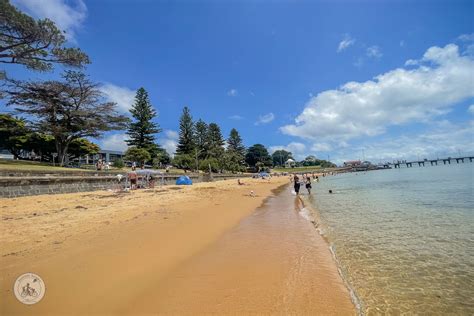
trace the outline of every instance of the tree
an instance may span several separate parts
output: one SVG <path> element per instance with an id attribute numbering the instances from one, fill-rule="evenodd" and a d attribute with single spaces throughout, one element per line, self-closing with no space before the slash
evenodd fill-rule
<path id="1" fill-rule="evenodd" d="M 20 64 L 25 66 L 29 69 L 41 71 L 51 70 L 54 63 L 70 66 L 79 67 L 90 62 L 87 55 L 78 48 L 68 48 L 64 46 L 66 40 L 64 35 L 51 20 L 47 19 L 40 20 L 36 20 L 20 11 L 10 4 L 8 0 L 0 0 L 0 63 L 11 64 Z"/>
<path id="2" fill-rule="evenodd" d="M 26 141 L 23 143 L 22 149 L 29 152 L 33 152 L 41 161 L 53 161 L 53 155 L 56 151 L 55 140 L 53 136 L 40 133 L 36 132 L 32 132 L 27 135 Z"/>
<path id="3" fill-rule="evenodd" d="M 50 81 L 28 82 L 15 81 L 13 90 L 9 92 L 11 96 L 8 104 L 17 106 L 16 110 L 27 115 L 33 119 L 35 128 L 40 132 L 53 136 L 55 143 L 60 165 L 64 164 L 69 145 L 76 139 L 86 137 L 100 137 L 104 131 L 119 130 L 125 128 L 129 120 L 116 112 L 116 104 L 112 102 L 104 102 L 103 96 L 97 84 L 93 83 L 82 72 L 66 71 L 62 81 Z"/>
<path id="4" fill-rule="evenodd" d="M 225 161 L 226 169 L 233 172 L 238 171 L 243 171 L 244 167 L 246 150 L 241 138 L 237 130 L 233 128 L 230 133 L 229 137 L 227 141 L 228 145 L 225 155 Z"/>
<path id="5" fill-rule="evenodd" d="M 146 149 L 150 154 L 152 158 L 156 157 L 160 149 L 158 145 L 154 142 L 155 138 L 154 134 L 161 132 L 161 130 L 158 125 L 151 120 L 156 116 L 156 112 L 153 108 L 149 100 L 147 91 L 143 88 L 138 89 L 135 98 L 135 102 L 130 111 L 135 121 L 129 124 L 127 132 L 130 138 L 126 142 L 129 146 L 133 146 Z"/>
<path id="6" fill-rule="evenodd" d="M 171 158 L 167 151 L 164 149 L 160 147 L 158 150 L 158 151 L 153 159 L 153 165 L 156 167 L 161 167 L 170 163 L 171 162 Z"/>
<path id="7" fill-rule="evenodd" d="M 26 141 L 27 141 L 28 135 L 31 131 L 27 128 L 24 120 L 17 118 L 7 114 L 0 114 L 0 147 L 9 151 L 14 157 L 16 159 L 19 155 Z"/>
<path id="8" fill-rule="evenodd" d="M 223 156 L 224 151 L 224 147 L 225 141 L 223 137 L 219 126 L 215 123 L 210 123 L 208 129 L 208 135 L 207 139 L 208 147 L 207 157 L 210 158 L 214 158 L 218 160 Z"/>
<path id="9" fill-rule="evenodd" d="M 263 166 L 271 166 L 272 164 L 272 159 L 264 145 L 260 144 L 256 144 L 248 148 L 246 156 L 246 159 L 245 159 L 249 166 L 254 167 L 259 163 Z"/>
<path id="10" fill-rule="evenodd" d="M 195 127 L 195 142 L 197 153 L 197 157 L 200 159 L 205 159 L 207 155 L 209 149 L 208 138 L 208 125 L 202 120 L 200 119 L 196 122 Z"/>
<path id="11" fill-rule="evenodd" d="M 99 146 L 93 143 L 88 140 L 83 138 L 73 140 L 69 146 L 68 155 L 68 159 L 73 159 L 81 157 L 81 156 L 92 155 L 99 153 L 100 149 Z"/>
<path id="12" fill-rule="evenodd" d="M 276 166 L 283 166 L 288 159 L 293 159 L 292 154 L 291 152 L 284 150 L 276 150 L 272 155 L 273 165 Z"/>
<path id="13" fill-rule="evenodd" d="M 183 112 L 180 119 L 180 127 L 178 143 L 176 151 L 176 155 L 182 155 L 184 154 L 189 155 L 193 155 L 195 146 L 194 137 L 194 125 L 190 111 L 188 107 L 184 107 Z"/>
<path id="14" fill-rule="evenodd" d="M 130 146 L 125 153 L 125 159 L 129 161 L 136 162 L 140 164 L 145 164 L 145 162 L 150 160 L 152 158 L 151 157 L 147 150 L 143 148 L 131 147 Z"/>
<path id="15" fill-rule="evenodd" d="M 189 154 L 182 154 L 178 155 L 175 155 L 175 156 L 172 162 L 174 166 L 178 167 L 177 168 L 185 170 L 185 171 L 194 168 L 195 164 L 195 160 L 193 156 Z"/>

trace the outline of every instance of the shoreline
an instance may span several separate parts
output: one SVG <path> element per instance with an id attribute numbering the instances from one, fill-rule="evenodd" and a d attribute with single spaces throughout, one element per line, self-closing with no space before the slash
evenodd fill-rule
<path id="1" fill-rule="evenodd" d="M 2 314 L 56 314 L 119 313 L 132 314 L 138 310 L 128 310 L 145 291 L 153 289 L 172 276 L 174 271 L 178 271 L 210 249 L 244 221 L 253 217 L 254 213 L 275 197 L 274 190 L 285 186 L 288 182 L 287 177 L 277 177 L 269 181 L 245 179 L 246 186 L 238 186 L 235 180 L 198 184 L 188 187 L 169 187 L 117 195 L 110 192 L 79 193 L 50 196 L 37 196 L 13 199 L 2 199 L 5 205 L 0 209 L 2 216 L 2 242 L 0 291 L 5 299 L 0 304 Z M 47 293 L 40 303 L 28 307 L 18 302 L 11 291 L 11 286 L 17 276 L 27 271 L 39 274 L 46 283 Z M 159 312 L 151 302 L 142 302 L 138 306 L 149 312 Z M 257 197 L 248 196 L 251 190 L 256 193 Z M 170 288 L 180 282 L 172 282 Z"/>
<path id="2" fill-rule="evenodd" d="M 315 229 L 324 241 L 325 241 L 334 261 L 334 262 L 337 267 L 338 273 L 348 291 L 349 291 L 352 303 L 353 303 L 358 315 L 362 315 L 362 302 L 356 291 L 349 281 L 347 276 L 343 272 L 342 266 L 330 241 L 324 232 L 324 228 L 321 227 L 323 224 L 317 207 L 310 202 L 307 195 L 300 195 L 299 197 L 303 206 L 300 211 L 309 210 L 310 216 L 303 215 L 303 217 L 313 224 Z"/>

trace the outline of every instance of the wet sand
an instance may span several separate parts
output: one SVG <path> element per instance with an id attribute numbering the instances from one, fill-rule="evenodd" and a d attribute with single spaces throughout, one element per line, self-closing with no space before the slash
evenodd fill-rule
<path id="1" fill-rule="evenodd" d="M 326 244 L 307 221 L 297 214 L 293 198 L 271 197 L 264 206 L 254 211 L 274 189 L 287 182 L 287 178 L 276 178 L 269 182 L 258 180 L 245 180 L 251 185 L 239 187 L 234 180 L 177 189 L 171 187 L 133 193 L 121 196 L 108 192 L 101 192 L 28 197 L 11 200 L 0 200 L 2 217 L 0 283 L 1 298 L 0 311 L 2 315 L 23 314 L 74 315 L 109 314 L 202 314 L 206 313 L 229 314 L 255 313 L 326 314 L 355 314 L 354 308 L 338 274 Z M 47 293 L 40 303 L 30 306 L 18 303 L 11 290 L 15 277 L 26 272 L 38 273 L 46 283 Z M 253 189 L 259 197 L 247 196 Z"/>

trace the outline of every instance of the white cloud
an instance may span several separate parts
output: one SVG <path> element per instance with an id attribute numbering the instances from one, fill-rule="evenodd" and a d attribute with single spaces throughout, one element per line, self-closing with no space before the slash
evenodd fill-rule
<path id="1" fill-rule="evenodd" d="M 99 145 L 101 149 L 106 150 L 126 151 L 127 149 L 127 145 L 125 142 L 126 139 L 128 139 L 128 135 L 124 133 L 119 133 L 115 134 L 111 134 L 106 136 L 102 139 L 99 140 Z"/>
<path id="2" fill-rule="evenodd" d="M 56 23 L 57 27 L 67 33 L 65 35 L 68 40 L 75 41 L 75 35 L 82 25 L 87 16 L 87 8 L 83 0 L 65 1 L 67 0 L 49 0 L 45 1 L 35 0 L 12 0 L 13 4 L 23 9 L 30 14 L 37 18 L 48 18 Z"/>
<path id="3" fill-rule="evenodd" d="M 298 160 L 302 160 L 303 159 L 308 155 L 306 149 L 306 145 L 302 143 L 296 142 L 292 142 L 287 145 L 283 145 L 271 146 L 269 149 L 270 154 L 273 154 L 275 151 L 280 150 L 284 150 L 288 151 L 292 153 L 294 158 Z"/>
<path id="4" fill-rule="evenodd" d="M 338 46 L 337 51 L 339 53 L 345 50 L 354 44 L 357 41 L 353 38 L 351 38 L 349 34 L 345 34 Z"/>
<path id="5" fill-rule="evenodd" d="M 474 33 L 470 33 L 472 34 L 463 34 L 458 37 L 459 40 L 464 41 L 474 41 Z"/>
<path id="6" fill-rule="evenodd" d="M 227 94 L 229 96 L 233 97 L 238 96 L 238 91 L 236 89 L 232 89 L 228 91 Z"/>
<path id="7" fill-rule="evenodd" d="M 442 158 L 459 156 L 459 152 L 462 155 L 474 154 L 474 150 L 472 138 L 474 134 L 474 121 L 466 122 L 462 124 L 454 124 L 448 121 L 440 121 L 435 123 L 433 128 L 429 130 L 416 135 L 404 135 L 387 138 L 380 142 L 369 144 L 365 144 L 359 148 L 352 148 L 351 153 L 360 152 L 363 148 L 365 158 L 374 162 L 384 161 L 422 159 Z M 360 157 L 346 156 L 347 160 L 354 159 Z"/>
<path id="8" fill-rule="evenodd" d="M 121 87 L 110 83 L 106 83 L 99 88 L 105 95 L 108 101 L 117 103 L 117 107 L 119 112 L 126 113 L 128 114 L 129 110 L 134 103 L 134 100 L 136 92 L 126 87 Z"/>
<path id="9" fill-rule="evenodd" d="M 242 116 L 238 115 L 231 115 L 233 116 L 229 116 L 228 118 L 234 120 L 242 120 L 243 118 Z"/>
<path id="10" fill-rule="evenodd" d="M 468 112 L 472 114 L 474 114 L 474 104 L 471 104 L 468 109 Z"/>
<path id="11" fill-rule="evenodd" d="M 332 150 L 332 146 L 330 144 L 323 142 L 317 142 L 316 144 L 315 142 L 311 148 L 312 151 L 319 152 L 327 152 Z"/>
<path id="12" fill-rule="evenodd" d="M 474 97 L 474 82 L 471 77 L 474 72 L 474 60 L 468 56 L 461 56 L 456 45 L 450 44 L 442 48 L 438 47 L 430 47 L 419 62 L 421 65 L 413 69 L 408 69 L 399 68 L 380 75 L 371 80 L 364 82 L 349 82 L 337 89 L 324 91 L 308 101 L 302 113 L 295 119 L 295 123 L 281 127 L 281 131 L 285 134 L 322 142 L 334 143 L 360 137 L 372 136 L 384 133 L 388 126 L 414 122 L 421 122 L 446 113 L 459 102 Z"/>
<path id="13" fill-rule="evenodd" d="M 275 116 L 273 113 L 269 113 L 264 115 L 259 116 L 257 123 L 256 121 L 255 124 L 256 125 L 260 125 L 269 123 L 274 120 Z"/>
<path id="14" fill-rule="evenodd" d="M 380 48 L 378 46 L 374 45 L 369 47 L 368 47 L 366 51 L 366 55 L 369 57 L 373 58 L 377 58 L 377 59 L 382 57 L 383 55 Z"/>
<path id="15" fill-rule="evenodd" d="M 165 129 L 164 134 L 165 137 L 162 137 L 158 139 L 158 143 L 172 156 L 174 155 L 177 146 L 179 135 L 176 131 L 170 130 L 166 130 Z"/>

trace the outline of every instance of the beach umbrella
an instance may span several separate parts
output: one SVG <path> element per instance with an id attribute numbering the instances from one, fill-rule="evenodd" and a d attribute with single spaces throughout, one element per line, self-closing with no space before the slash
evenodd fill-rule
<path id="1" fill-rule="evenodd" d="M 176 185 L 192 185 L 192 180 L 188 177 L 190 176 L 180 176 L 176 181 Z"/>

